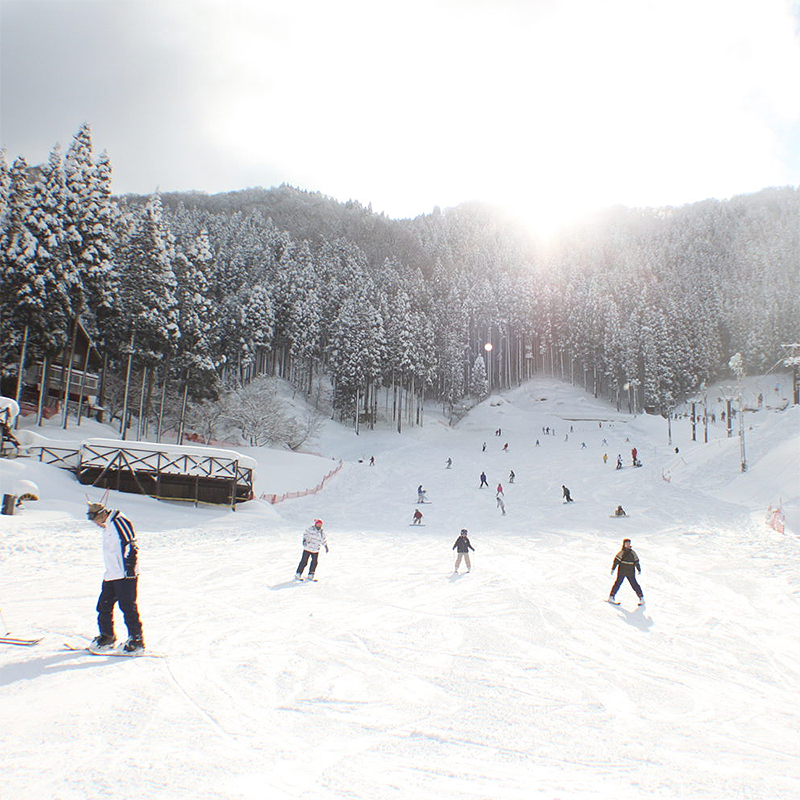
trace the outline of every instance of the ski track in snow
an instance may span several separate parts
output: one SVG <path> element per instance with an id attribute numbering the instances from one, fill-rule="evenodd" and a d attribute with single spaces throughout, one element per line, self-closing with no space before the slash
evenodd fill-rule
<path id="1" fill-rule="evenodd" d="M 14 518 L 2 518 L 0 580 L 2 609 L 15 634 L 45 634 L 39 646 L 0 650 L 2 800 L 97 798 L 465 798 L 703 798 L 792 800 L 800 795 L 800 716 L 796 697 L 800 679 L 800 547 L 796 536 L 763 527 L 761 505 L 737 505 L 737 497 L 759 497 L 774 475 L 757 467 L 793 435 L 795 460 L 786 467 L 797 477 L 797 414 L 758 415 L 749 474 L 709 456 L 730 446 L 690 444 L 688 421 L 674 424 L 680 459 L 666 446 L 663 420 L 625 415 L 572 388 L 543 379 L 481 404 L 453 430 L 428 417 L 424 429 L 354 433 L 329 426 L 318 449 L 347 462 L 322 493 L 272 506 L 253 502 L 233 514 L 213 509 L 192 510 L 129 495 L 111 495 L 137 525 L 141 551 L 140 606 L 148 645 L 167 659 L 103 659 L 61 649 L 61 642 L 92 637 L 103 563 L 98 534 L 82 517 L 83 492 L 68 474 L 33 464 L 24 473 L 39 483 L 44 499 Z M 607 605 L 611 561 L 625 535 L 640 555 L 646 606 L 640 608 L 627 582 L 618 593 L 621 606 Z M 324 518 L 331 549 L 320 556 L 317 584 L 293 581 L 302 530 L 316 515 Z M 474 545 L 471 574 L 453 575 L 453 544 L 462 526 Z M 428 491 L 423 529 L 409 527 L 419 483 Z M 496 507 L 494 487 L 504 485 L 507 516 Z M 576 503 L 563 505 L 560 485 L 569 485 Z M 635 444 L 645 466 L 627 467 Z M 491 489 L 478 489 L 480 471 L 487 472 Z M 609 517 L 620 502 L 631 517 Z M 555 437 L 541 434 L 543 424 L 557 428 Z M 618 452 L 627 466 L 613 469 Z"/>

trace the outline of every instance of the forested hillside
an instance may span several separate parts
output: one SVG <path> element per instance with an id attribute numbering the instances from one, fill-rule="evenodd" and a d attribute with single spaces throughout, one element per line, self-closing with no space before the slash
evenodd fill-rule
<path id="1" fill-rule="evenodd" d="M 4 386 L 13 385 L 23 351 L 26 365 L 43 356 L 62 358 L 77 318 L 95 338 L 106 359 L 104 390 L 110 397 L 128 370 L 148 387 L 148 403 L 162 391 L 173 408 L 185 394 L 194 403 L 264 374 L 279 374 L 310 393 L 320 375 L 333 386 L 332 408 L 343 416 L 358 406 L 367 418 L 374 417 L 378 386 L 394 388 L 393 413 L 414 422 L 424 397 L 451 405 L 542 372 L 564 377 L 627 406 L 665 412 L 706 382 L 730 374 L 729 359 L 741 352 L 745 371 L 767 371 L 785 356 L 783 344 L 800 340 L 800 193 L 796 187 L 774 188 L 724 201 L 710 200 L 678 208 L 611 210 L 544 243 L 494 209 L 476 204 L 441 210 L 409 220 L 392 220 L 356 202 L 341 203 L 322 195 L 285 186 L 208 196 L 200 193 L 113 197 L 109 157 L 93 155 L 89 126 L 83 126 L 64 155 L 56 147 L 47 163 L 31 168 L 22 157 L 0 163 L 1 351 Z"/>

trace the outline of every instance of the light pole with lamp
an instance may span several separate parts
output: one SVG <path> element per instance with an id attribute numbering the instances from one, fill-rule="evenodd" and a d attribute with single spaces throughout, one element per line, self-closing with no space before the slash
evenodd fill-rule
<path id="1" fill-rule="evenodd" d="M 742 398 L 742 379 L 744 375 L 743 359 L 740 353 L 736 353 L 729 361 L 729 365 L 737 376 L 737 387 L 739 412 L 739 431 L 740 445 L 741 471 L 745 472 L 747 468 L 746 459 L 745 444 L 744 408 Z"/>
<path id="2" fill-rule="evenodd" d="M 490 395 L 492 391 L 492 364 L 491 357 L 493 346 L 491 342 L 484 343 L 484 349 L 487 355 L 487 367 L 488 389 Z"/>

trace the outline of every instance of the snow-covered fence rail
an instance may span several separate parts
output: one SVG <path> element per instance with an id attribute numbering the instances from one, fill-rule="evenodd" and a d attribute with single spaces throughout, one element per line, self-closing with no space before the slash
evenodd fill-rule
<path id="1" fill-rule="evenodd" d="M 253 477 L 256 461 L 233 451 L 205 447 L 169 445 L 147 442 L 90 439 L 81 443 L 80 460 L 76 470 L 80 483 L 125 491 L 146 494 L 162 499 L 172 499 L 231 505 L 253 498 Z"/>
<path id="2" fill-rule="evenodd" d="M 79 464 L 80 456 L 80 451 L 74 448 L 72 448 L 38 445 L 27 445 L 22 450 L 26 455 L 33 456 L 38 449 L 38 460 L 48 465 L 52 465 L 69 470 L 75 470 Z"/>
<path id="3" fill-rule="evenodd" d="M 310 489 L 294 492 L 287 492 L 279 495 L 263 493 L 260 495 L 260 499 L 268 501 L 271 504 L 276 504 L 288 499 L 293 499 L 310 495 L 318 492 L 323 489 L 327 481 L 341 470 L 343 462 L 339 461 L 338 466 L 330 472 L 324 476 L 318 485 Z"/>

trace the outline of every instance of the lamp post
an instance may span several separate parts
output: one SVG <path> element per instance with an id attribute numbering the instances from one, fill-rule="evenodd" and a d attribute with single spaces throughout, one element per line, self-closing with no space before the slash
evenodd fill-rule
<path id="1" fill-rule="evenodd" d="M 492 342 L 488 342 L 484 344 L 484 349 L 487 355 L 487 370 L 488 388 L 490 395 L 492 390 L 492 366 L 491 355 L 493 348 Z"/>
<path id="2" fill-rule="evenodd" d="M 739 429 L 740 449 L 741 471 L 745 472 L 747 468 L 745 448 L 745 439 L 744 410 L 742 398 L 742 379 L 744 375 L 743 359 L 740 353 L 736 353 L 729 361 L 729 365 L 737 376 L 737 387 L 739 412 Z"/>

